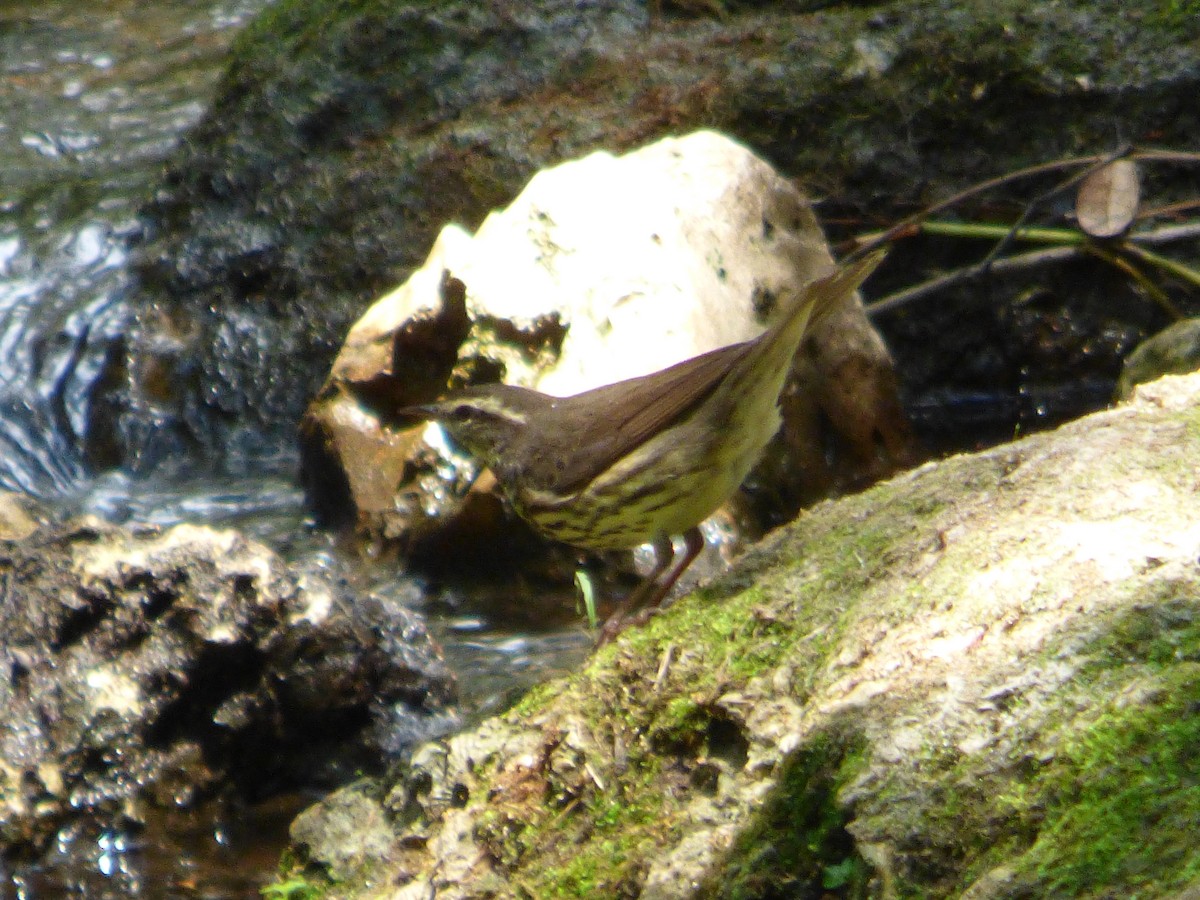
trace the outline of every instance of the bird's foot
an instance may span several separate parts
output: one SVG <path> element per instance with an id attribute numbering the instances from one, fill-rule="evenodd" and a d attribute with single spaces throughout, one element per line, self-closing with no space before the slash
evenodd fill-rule
<path id="1" fill-rule="evenodd" d="M 595 648 L 598 649 L 614 639 L 627 628 L 643 626 L 654 616 L 660 612 L 660 608 L 656 606 L 641 609 L 631 615 L 626 615 L 624 610 L 619 610 L 607 619 L 601 628 L 596 641 Z"/>

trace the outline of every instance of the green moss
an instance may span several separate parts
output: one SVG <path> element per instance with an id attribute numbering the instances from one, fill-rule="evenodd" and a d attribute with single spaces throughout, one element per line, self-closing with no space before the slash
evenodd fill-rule
<path id="1" fill-rule="evenodd" d="M 1194 824 L 1200 818 L 1200 715 L 1200 609 L 1186 585 L 1167 582 L 1127 613 L 1100 626 L 1082 665 L 1053 708 L 1082 710 L 1068 721 L 1045 721 L 1036 711 L 1016 711 L 1016 705 L 1040 700 L 1015 698 L 1005 701 L 1011 720 L 1024 722 L 1025 734 L 1009 736 L 1014 751 L 1008 766 L 991 754 L 962 755 L 954 745 L 929 745 L 907 766 L 921 780 L 918 787 L 903 776 L 872 786 L 874 814 L 883 811 L 886 824 L 874 826 L 893 833 L 920 833 L 940 865 L 928 870 L 913 862 L 897 876 L 896 894 L 903 897 L 956 894 L 999 865 L 1009 871 L 1013 884 L 1029 886 L 1039 896 L 1106 897 L 1160 896 L 1200 878 L 1200 850 L 1194 839 Z M 1078 633 L 1047 644 L 1045 660 L 1062 658 L 1062 643 L 1080 641 Z M 907 808 L 920 815 L 920 823 L 906 820 Z"/>
<path id="2" fill-rule="evenodd" d="M 487 809 L 476 820 L 474 832 L 476 839 L 483 845 L 498 864 L 506 869 L 515 867 L 528 848 L 526 838 L 528 824 L 523 818 L 510 815 L 495 809 Z"/>
<path id="3" fill-rule="evenodd" d="M 265 900 L 317 900 L 325 895 L 330 886 L 330 882 L 326 874 L 306 867 L 305 862 L 291 848 L 284 851 L 281 857 L 276 881 L 261 888 L 260 893 Z"/>
<path id="4" fill-rule="evenodd" d="M 269 55 L 268 51 L 292 53 L 310 52 L 332 30 L 371 16 L 381 18 L 394 17 L 399 14 L 399 5 L 393 0 L 282 0 L 266 9 L 253 20 L 236 40 L 235 49 L 237 55 Z M 433 6 L 436 0 L 428 0 L 426 6 Z M 409 1 L 406 6 L 419 6 Z"/>
<path id="5" fill-rule="evenodd" d="M 479 836 L 487 846 L 506 848 L 502 855 L 493 854 L 523 895 L 540 898 L 632 895 L 640 879 L 640 867 L 657 846 L 674 839 L 675 826 L 670 798 L 662 791 L 664 760 L 654 746 L 675 740 L 693 743 L 706 718 L 699 702 L 668 693 L 649 703 L 643 695 L 632 701 L 629 693 L 646 688 L 642 679 L 631 685 L 623 676 L 630 666 L 646 670 L 639 653 L 632 653 L 636 661 L 620 665 L 632 655 L 627 643 L 601 650 L 583 671 L 550 689 L 536 689 L 513 710 L 520 715 L 536 713 L 550 703 L 579 717 L 596 742 L 572 762 L 570 754 L 562 755 L 563 765 L 547 769 L 544 788 L 532 807 L 514 810 L 515 819 L 492 809 Z M 613 745 L 607 736 L 620 734 L 626 747 L 618 778 L 608 773 L 618 764 L 606 755 Z M 656 644 L 639 641 L 648 655 L 660 652 Z"/>
<path id="6" fill-rule="evenodd" d="M 883 769 L 854 803 L 859 834 L 884 836 L 901 850 L 889 889 L 897 897 L 955 896 L 998 867 L 1011 883 L 1011 895 L 1092 897 L 1160 896 L 1200 879 L 1200 848 L 1194 846 L 1194 823 L 1200 820 L 1200 695 L 1200 607 L 1192 584 L 1159 582 L 1152 593 L 1118 604 L 1127 613 L 1091 622 L 1095 634 L 1063 633 L 1025 666 L 1056 668 L 1064 658 L 1085 660 L 1051 700 L 1035 692 L 1000 697 L 1007 722 L 1021 724 L 981 752 L 963 752 L 957 738 L 930 731 L 926 744 L 896 767 Z M 905 843 L 906 837 L 919 836 L 920 852 Z"/>
<path id="7" fill-rule="evenodd" d="M 1064 727 L 1052 760 L 1038 773 L 1035 789 L 1012 790 L 1007 798 L 1016 813 L 1035 815 L 1039 821 L 1035 839 L 1020 859 L 1019 870 L 1061 896 L 1156 896 L 1200 878 L 1200 849 L 1195 840 L 1195 823 L 1200 820 L 1200 679 L 1200 611 L 1191 585 L 1169 580 L 1109 625 L 1093 645 L 1089 660 L 1076 677 L 1081 690 L 1104 700 Z"/>
<path id="8" fill-rule="evenodd" d="M 586 842 L 577 843 L 569 838 L 553 840 L 548 836 L 555 831 L 570 832 L 576 823 L 556 819 L 544 824 L 543 845 L 567 844 L 555 858 L 542 858 L 519 882 L 532 897 L 617 897 L 631 895 L 639 881 L 639 868 L 655 847 L 674 837 L 674 827 L 669 815 L 665 815 L 661 797 L 645 784 L 626 783 L 620 791 L 603 791 L 588 801 L 583 816 L 590 832 Z"/>
<path id="9" fill-rule="evenodd" d="M 315 900 L 324 894 L 322 890 L 304 879 L 292 878 L 263 887 L 260 892 L 265 900 Z"/>
<path id="10" fill-rule="evenodd" d="M 1157 672 L 1183 662 L 1200 662 L 1200 611 L 1197 607 L 1193 584 L 1183 581 L 1165 581 L 1157 584 L 1153 593 L 1139 598 L 1139 602 L 1125 614 L 1117 618 L 1095 643 L 1087 665 L 1081 674 L 1085 677 L 1101 678 L 1110 670 L 1134 664 L 1145 664 Z"/>
<path id="11" fill-rule="evenodd" d="M 884 579 L 898 562 L 893 548 L 915 528 L 932 530 L 930 523 L 945 508 L 941 500 L 915 488 L 897 495 L 888 513 L 865 518 L 858 514 L 878 500 L 877 490 L 841 502 L 842 512 L 832 523 L 808 530 L 801 521 L 786 544 L 737 571 L 730 577 L 692 595 L 626 638 L 628 650 L 655 658 L 670 644 L 694 648 L 706 661 L 694 672 L 693 695 L 720 680 L 742 682 L 771 673 L 785 662 L 816 677 L 820 662 L 838 644 L 847 620 L 847 598 Z M 755 586 L 732 594 L 731 586 L 755 576 Z M 928 599 L 918 590 L 912 604 L 928 605 Z M 790 609 L 780 615 L 780 598 L 790 598 Z M 800 566 L 788 558 L 794 548 L 794 556 L 811 564 Z M 797 694 L 802 697 L 812 685 L 797 684 Z M 896 615 L 903 617 L 910 612 L 908 605 Z"/>
<path id="12" fill-rule="evenodd" d="M 693 697 L 681 695 L 671 698 L 658 716 L 656 716 L 650 728 L 648 736 L 654 746 L 660 748 L 693 748 L 699 745 L 711 720 L 711 715 L 708 709 Z"/>
<path id="13" fill-rule="evenodd" d="M 561 679 L 534 686 L 523 695 L 511 708 L 508 715 L 517 720 L 526 718 L 544 708 L 567 688 L 573 679 Z"/>
<path id="14" fill-rule="evenodd" d="M 1022 867 L 1036 876 L 1050 891 L 1063 896 L 1136 896 L 1147 890 L 1157 895 L 1200 878 L 1200 848 L 1195 839 L 1196 822 L 1200 821 L 1200 719 L 1200 664 L 1188 662 L 1169 670 L 1150 698 L 1117 698 L 1088 726 L 1069 738 L 1042 778 L 1046 785 L 1044 821 L 1034 844 L 1022 859 Z"/>
<path id="15" fill-rule="evenodd" d="M 579 854 L 562 866 L 544 870 L 536 883 L 527 885 L 526 890 L 533 890 L 533 896 L 550 898 L 571 897 L 616 896 L 617 877 L 628 859 L 628 852 L 624 841 L 620 837 L 589 842 L 588 852 Z"/>
<path id="16" fill-rule="evenodd" d="M 854 842 L 846 829 L 851 812 L 836 800 L 839 790 L 862 770 L 863 741 L 831 732 L 815 737 L 789 760 L 775 790 L 753 823 L 738 837 L 719 881 L 704 886 L 700 896 L 745 900 L 763 897 L 794 896 L 864 897 L 870 868 L 855 849 Z"/>
<path id="17" fill-rule="evenodd" d="M 1147 25 L 1176 32 L 1182 37 L 1194 33 L 1197 18 L 1200 17 L 1200 0 L 1160 0 L 1147 15 Z"/>

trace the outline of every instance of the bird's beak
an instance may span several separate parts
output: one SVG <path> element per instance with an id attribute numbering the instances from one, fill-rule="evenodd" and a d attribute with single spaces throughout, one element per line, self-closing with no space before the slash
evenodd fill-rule
<path id="1" fill-rule="evenodd" d="M 417 424 L 437 418 L 439 411 L 438 404 L 420 404 L 403 407 L 393 412 L 393 419 L 399 424 L 406 427 L 413 427 Z"/>

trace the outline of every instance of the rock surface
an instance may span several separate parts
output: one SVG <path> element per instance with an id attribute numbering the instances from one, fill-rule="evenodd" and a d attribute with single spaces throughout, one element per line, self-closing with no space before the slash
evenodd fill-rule
<path id="1" fill-rule="evenodd" d="M 758 335 L 779 305 L 834 264 L 808 200 L 760 158 L 724 135 L 703 131 L 658 142 L 619 157 L 601 151 L 538 173 L 509 207 L 490 215 L 472 236 L 456 225 L 444 228 L 424 265 L 402 286 L 377 301 L 351 329 L 325 386 L 307 412 L 302 434 L 325 451 L 306 453 L 308 484 L 347 483 L 351 508 L 362 521 L 381 516 L 388 534 L 427 528 L 423 511 L 437 509 L 447 487 L 419 464 L 431 451 L 404 439 L 405 425 L 393 420 L 397 406 L 430 401 L 450 382 L 501 381 L 564 396 L 668 367 L 686 358 Z M 775 455 L 792 461 L 758 478 L 760 490 L 810 499 L 828 492 L 834 479 L 822 449 L 837 441 L 844 448 L 841 477 L 861 480 L 913 455 L 887 350 L 863 313 L 861 302 L 851 301 L 813 326 L 786 397 L 783 437 Z M 445 295 L 446 272 L 463 281 L 470 324 L 459 332 L 460 349 L 442 347 L 459 327 L 458 299 Z M 399 345 L 422 322 L 445 320 L 423 346 Z M 441 381 L 414 373 L 413 357 L 431 369 L 443 365 Z M 880 453 L 881 444 L 896 451 L 892 459 Z"/>
<path id="2" fill-rule="evenodd" d="M 1126 359 L 1117 385 L 1116 394 L 1119 399 L 1129 399 L 1137 385 L 1155 380 L 1167 374 L 1185 374 L 1200 369 L 1200 318 L 1190 318 L 1176 322 L 1144 341 Z"/>
<path id="3" fill-rule="evenodd" d="M 359 860 L 353 873 L 320 837 L 321 806 L 307 813 L 296 850 L 309 866 L 291 873 L 318 881 L 326 858 L 340 867 L 323 896 L 345 898 L 624 896 L 651 898 L 808 895 L 1026 897 L 1174 896 L 1200 886 L 1200 850 L 1196 845 L 1200 677 L 1200 375 L 1167 378 L 1139 388 L 1133 403 L 985 453 L 931 463 L 861 494 L 820 505 L 752 551 L 735 571 L 604 649 L 578 674 L 535 691 L 510 712 L 463 734 L 421 746 L 398 778 L 354 798 L 374 797 L 396 833 L 387 854 Z M 370 846 L 383 846 L 374 814 Z"/>
<path id="4" fill-rule="evenodd" d="M 132 533 L 89 519 L 34 529 L 18 539 L 0 539 L 0 803 L 0 857 L 29 856 L 43 849 L 60 829 L 87 821 L 118 827 L 139 822 L 148 804 L 181 808 L 217 795 L 255 801 L 287 788 L 328 786 L 359 765 L 377 765 L 401 734 L 414 741 L 451 725 L 452 679 L 418 618 L 402 608 L 383 608 L 373 599 L 359 598 L 315 572 L 291 572 L 274 552 L 231 531 L 182 524 L 166 531 Z"/>

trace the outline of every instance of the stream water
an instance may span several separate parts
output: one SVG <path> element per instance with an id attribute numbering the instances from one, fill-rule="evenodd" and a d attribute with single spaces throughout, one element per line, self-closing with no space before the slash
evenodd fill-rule
<path id="1" fill-rule="evenodd" d="M 166 525 L 185 522 L 236 526 L 292 559 L 318 559 L 347 569 L 370 590 L 414 590 L 393 572 L 374 571 L 340 554 L 329 536 L 310 527 L 297 485 L 285 475 L 261 472 L 222 481 L 137 481 L 118 473 L 89 474 L 80 448 L 93 383 L 106 355 L 129 320 L 127 240 L 138 232 L 137 214 L 181 134 L 202 117 L 237 31 L 269 0 L 28 0 L 0 0 L 0 488 L 26 492 L 64 510 L 94 512 L 112 521 Z M 289 798 L 231 823 L 227 814 L 202 810 L 165 818 L 137 836 L 61 834 L 57 851 L 43 865 L 0 875 L 0 897 L 251 897 L 273 872 L 291 815 L 309 798 Z M 580 660 L 587 641 L 578 629 L 535 635 L 498 630 L 478 614 L 441 601 L 430 609 L 431 623 L 460 679 L 467 716 L 479 715 L 505 702 L 514 692 Z"/>

